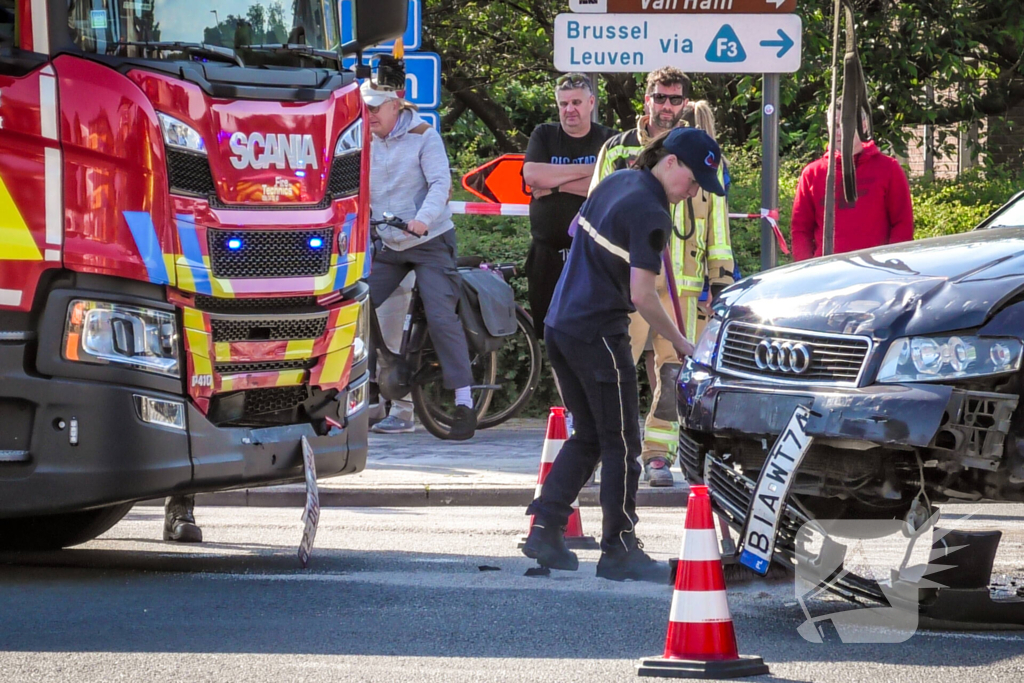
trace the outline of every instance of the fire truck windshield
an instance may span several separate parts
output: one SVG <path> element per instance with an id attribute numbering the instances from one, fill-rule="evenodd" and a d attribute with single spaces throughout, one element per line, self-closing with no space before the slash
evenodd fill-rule
<path id="1" fill-rule="evenodd" d="M 297 56 L 324 58 L 328 52 L 337 53 L 340 45 L 340 29 L 336 3 L 316 0 L 92 0 L 69 0 L 69 31 L 76 45 L 86 52 L 152 59 L 242 62 L 233 53 L 250 62 L 245 53 L 260 52 L 259 63 L 273 63 L 273 54 L 280 54 L 284 64 L 292 64 Z"/>

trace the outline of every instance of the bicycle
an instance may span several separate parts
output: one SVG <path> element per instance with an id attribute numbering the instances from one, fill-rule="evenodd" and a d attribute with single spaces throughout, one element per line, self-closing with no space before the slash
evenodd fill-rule
<path id="1" fill-rule="evenodd" d="M 400 348 L 395 353 L 384 343 L 375 310 L 370 317 L 371 340 L 376 351 L 378 392 L 386 399 L 397 400 L 411 394 L 415 413 L 428 432 L 441 439 L 447 438 L 454 415 L 454 391 L 444 389 L 440 362 L 430 343 L 426 318 L 418 285 L 414 285 L 405 320 Z M 517 331 L 496 351 L 480 354 L 470 349 L 470 359 L 474 382 L 471 388 L 479 429 L 493 427 L 515 416 L 525 407 L 540 381 L 540 347 L 529 315 L 516 303 Z M 515 382 L 517 372 L 503 371 L 504 381 L 499 382 L 498 368 L 509 361 L 526 358 L 529 363 L 526 379 Z M 517 272 L 514 264 L 485 264 L 481 259 L 474 264 L 504 280 Z M 382 220 L 371 220 L 372 228 L 387 225 L 409 233 L 405 222 L 386 212 Z M 488 412 L 497 391 L 500 409 L 492 413 Z M 464 266 L 459 271 L 471 269 Z"/>

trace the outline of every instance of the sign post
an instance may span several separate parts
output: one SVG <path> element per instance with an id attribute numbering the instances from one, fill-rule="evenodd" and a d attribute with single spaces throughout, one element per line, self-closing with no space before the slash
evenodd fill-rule
<path id="1" fill-rule="evenodd" d="M 779 149 L 778 140 L 779 126 L 780 80 L 779 74 L 763 74 L 762 141 L 762 209 L 778 210 Z M 761 271 L 772 269 L 777 263 L 777 249 L 773 228 L 768 217 L 761 217 Z"/>

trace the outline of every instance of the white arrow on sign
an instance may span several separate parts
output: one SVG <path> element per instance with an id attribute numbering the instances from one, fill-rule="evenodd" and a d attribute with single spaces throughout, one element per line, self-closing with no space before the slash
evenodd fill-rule
<path id="1" fill-rule="evenodd" d="M 564 72 L 648 72 L 666 66 L 674 66 L 688 72 L 703 73 L 792 73 L 800 68 L 802 21 L 796 14 L 716 14 L 690 15 L 611 14 L 561 14 L 556 17 L 554 33 L 554 62 L 557 70 Z"/>

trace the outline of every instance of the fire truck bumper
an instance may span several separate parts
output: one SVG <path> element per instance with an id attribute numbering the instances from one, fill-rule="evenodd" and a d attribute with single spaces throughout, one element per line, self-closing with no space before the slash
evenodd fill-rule
<path id="1" fill-rule="evenodd" d="M 90 380 L 40 376 L 26 371 L 29 343 L 0 343 L 0 518 L 52 514 L 165 496 L 174 493 L 192 493 L 303 481 L 301 439 L 305 436 L 314 450 L 317 474 L 321 477 L 360 472 L 366 465 L 368 417 L 365 405 L 347 417 L 345 426 L 332 428 L 327 435 L 318 435 L 310 423 L 263 428 L 217 427 L 182 396 L 154 390 Z M 346 406 L 347 391 L 336 396 Z M 153 421 L 183 422 L 179 427 Z M 366 379 L 365 374 L 349 386 L 357 386 Z M 183 419 L 167 419 L 179 410 Z"/>

